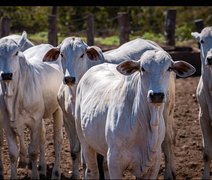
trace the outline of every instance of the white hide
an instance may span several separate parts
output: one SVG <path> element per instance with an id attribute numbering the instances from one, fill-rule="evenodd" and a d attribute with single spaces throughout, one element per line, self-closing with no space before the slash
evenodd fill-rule
<path id="1" fill-rule="evenodd" d="M 85 179 L 94 179 L 98 178 L 96 155 L 97 152 L 107 157 L 110 179 L 121 179 L 124 171 L 127 169 L 138 178 L 151 179 L 156 179 L 159 171 L 161 156 L 161 146 L 165 136 L 164 107 L 165 103 L 170 101 L 170 93 L 172 82 L 175 81 L 175 72 L 183 77 L 189 76 L 195 72 L 195 68 L 189 64 L 183 61 L 173 62 L 169 54 L 162 50 L 151 50 L 144 52 L 139 61 L 125 61 L 117 65 L 109 63 L 104 63 L 93 67 L 88 70 L 81 79 L 77 87 L 75 110 L 75 118 L 77 133 L 81 144 L 82 150 L 86 163 Z M 155 101 L 151 97 L 151 102 L 148 101 L 151 92 L 164 94 L 164 98 Z"/>
<path id="2" fill-rule="evenodd" d="M 8 114 L 5 108 L 5 104 L 3 96 L 2 90 L 0 87 L 0 109 L 1 113 L 0 120 L 0 153 L 2 149 L 3 143 L 3 126 L 2 128 L 3 119 L 9 119 Z M 24 131 L 21 136 L 20 134 L 20 153 L 19 166 L 21 167 L 25 167 L 28 162 L 27 157 L 27 150 L 25 146 L 24 139 Z M 26 42 L 20 47 L 20 51 L 24 51 L 29 48 L 34 46 L 34 45 L 26 36 Z M 2 39 L 11 39 L 18 43 L 22 36 L 14 34 L 13 35 L 9 35 L 1 38 Z M 1 162 L 2 162 L 1 158 L 0 159 L 0 176 L 3 176 L 3 166 Z M 8 92 L 9 95 L 12 92 Z M 0 154 L 0 156 L 1 156 L 1 152 Z M 11 89 L 10 87 L 9 89 Z"/>
<path id="3" fill-rule="evenodd" d="M 17 43 L 10 39 L 6 39 L 0 40 L 0 63 L 1 85 L 7 110 L 9 114 L 9 119 L 4 119 L 4 127 L 7 140 L 11 164 L 11 179 L 17 179 L 17 162 L 19 154 L 18 147 L 16 140 L 16 135 L 20 136 L 25 127 L 30 128 L 31 138 L 29 149 L 29 155 L 32 165 L 32 171 L 31 178 L 35 179 L 39 179 L 37 165 L 38 151 L 39 147 L 38 144 L 44 146 L 45 142 L 44 132 L 42 118 L 51 118 L 53 115 L 54 133 L 55 163 L 52 172 L 52 179 L 59 179 L 61 174 L 60 169 L 60 153 L 62 138 L 62 110 L 61 110 L 57 100 L 57 95 L 63 76 L 60 56 L 57 61 L 46 63 L 48 62 L 42 62 L 42 58 L 36 62 L 30 62 L 20 50 L 20 48 L 26 41 L 26 33 L 23 33 L 19 42 Z M 47 45 L 41 45 L 34 49 L 39 55 L 38 60 L 43 52 L 43 56 L 47 53 L 41 49 L 46 48 L 46 52 L 53 46 Z M 2 73 L 12 73 L 12 80 L 2 80 Z M 45 164 L 42 164 L 40 171 L 42 175 L 46 175 L 46 169 Z M 45 163 L 44 158 L 42 163 Z"/>
<path id="4" fill-rule="evenodd" d="M 201 51 L 200 49 L 201 63 L 201 74 L 197 88 L 196 92 L 197 98 L 199 105 L 199 118 L 202 132 L 203 142 L 203 152 L 204 170 L 202 178 L 205 179 L 210 179 L 210 167 L 212 156 L 212 93 L 211 95 L 212 89 L 212 65 L 208 60 L 212 58 L 212 27 L 206 27 L 200 32 L 202 33 L 194 32 L 191 33 L 194 38 L 200 43 Z"/>

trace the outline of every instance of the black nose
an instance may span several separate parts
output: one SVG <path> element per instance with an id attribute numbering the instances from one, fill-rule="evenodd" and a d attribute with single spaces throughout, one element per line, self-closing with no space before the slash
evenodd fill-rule
<path id="1" fill-rule="evenodd" d="M 2 73 L 1 76 L 3 80 L 12 80 L 12 78 L 13 74 L 11 73 Z"/>
<path id="2" fill-rule="evenodd" d="M 76 77 L 64 77 L 64 83 L 68 85 L 71 85 L 75 84 L 76 79 L 74 78 Z"/>
<path id="3" fill-rule="evenodd" d="M 212 65 L 212 56 L 208 57 L 207 56 L 207 61 L 208 65 Z"/>
<path id="4" fill-rule="evenodd" d="M 151 92 L 149 95 L 150 99 L 152 103 L 162 103 L 165 95 L 163 95 L 165 94 L 160 92 L 158 93 Z"/>

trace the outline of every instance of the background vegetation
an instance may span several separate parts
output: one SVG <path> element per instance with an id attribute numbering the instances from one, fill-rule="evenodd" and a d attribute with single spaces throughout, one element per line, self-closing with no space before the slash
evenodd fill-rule
<path id="1" fill-rule="evenodd" d="M 119 42 L 119 26 L 117 17 L 119 12 L 128 12 L 130 15 L 130 26 L 131 30 L 130 35 L 130 39 L 139 36 L 161 42 L 165 42 L 164 33 L 164 18 L 165 20 L 164 12 L 169 9 L 177 9 L 176 20 L 176 30 L 175 34 L 177 43 L 192 39 L 191 35 L 191 31 L 196 31 L 195 27 L 194 20 L 203 18 L 205 26 L 212 26 L 212 6 L 139 6 L 57 6 L 57 26 L 59 42 L 65 37 L 74 35 L 86 37 L 86 18 L 88 13 L 92 13 L 94 17 L 95 42 L 101 42 L 107 44 L 113 44 L 117 45 Z M 43 41 L 47 42 L 48 24 L 48 17 L 51 12 L 51 6 L 4 6 L 0 8 L 0 17 L 7 16 L 10 18 L 11 28 L 11 33 L 16 33 L 20 34 L 25 29 L 29 35 L 29 38 L 39 41 Z"/>

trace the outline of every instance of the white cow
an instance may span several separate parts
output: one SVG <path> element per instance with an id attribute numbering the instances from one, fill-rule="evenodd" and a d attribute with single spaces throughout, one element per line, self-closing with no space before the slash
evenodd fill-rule
<path id="1" fill-rule="evenodd" d="M 63 69 L 64 77 L 63 82 L 60 89 L 58 99 L 63 112 L 64 125 L 70 142 L 70 147 L 72 162 L 72 179 L 79 179 L 79 166 L 80 150 L 80 146 L 78 138 L 76 133 L 75 126 L 75 122 L 73 116 L 73 110 L 75 99 L 75 93 L 76 89 L 74 85 L 76 83 L 75 78 L 71 78 L 70 75 L 74 71 L 80 71 L 74 68 L 79 68 L 86 69 L 82 66 L 78 66 L 79 67 L 74 66 L 75 60 L 76 58 L 79 62 L 79 65 L 83 65 L 83 61 L 89 58 L 93 60 L 100 59 L 104 59 L 102 55 L 102 50 L 95 46 L 87 47 L 89 46 L 80 39 L 82 38 L 74 37 L 69 37 L 64 39 L 60 45 L 49 50 L 44 58 L 44 61 L 55 61 L 60 53 L 62 55 L 61 60 Z M 99 61 L 91 61 L 94 66 Z M 70 89 L 66 84 L 73 85 Z M 68 91 L 72 91 L 71 93 Z"/>
<path id="2" fill-rule="evenodd" d="M 152 179 L 156 179 L 159 171 L 161 155 L 161 145 L 164 139 L 165 133 L 165 125 L 163 111 L 166 102 L 170 101 L 169 95 L 173 89 L 172 86 L 175 80 L 175 73 L 182 77 L 187 77 L 195 72 L 195 68 L 189 64 L 183 61 L 174 62 L 166 51 L 157 50 L 149 50 L 145 52 L 138 61 L 130 60 L 122 62 L 118 65 L 106 63 L 92 67 L 87 71 L 81 79 L 77 87 L 76 97 L 75 116 L 77 133 L 80 141 L 82 150 L 86 163 L 86 168 L 85 179 L 94 179 L 98 178 L 97 164 L 95 156 L 97 152 L 107 157 L 110 179 L 121 179 L 123 175 L 124 170 L 128 169 L 137 178 Z"/>
<path id="3" fill-rule="evenodd" d="M 210 179 L 210 165 L 212 158 L 212 93 L 211 95 L 212 87 L 212 27 L 206 27 L 200 32 L 202 33 L 194 32 L 191 33 L 194 38 L 200 43 L 201 51 L 200 53 L 201 57 L 201 74 L 197 88 L 196 92 L 199 105 L 199 118 L 202 132 L 203 142 L 203 156 L 204 166 L 203 179 Z"/>
<path id="4" fill-rule="evenodd" d="M 40 143 L 44 143 L 45 137 L 42 136 L 43 132 L 43 125 L 42 118 L 45 118 L 53 116 L 54 136 L 55 160 L 54 166 L 52 172 L 52 179 L 57 179 L 61 177 L 60 166 L 60 154 L 62 139 L 62 111 L 57 100 L 57 94 L 63 78 L 62 65 L 61 66 L 60 56 L 58 56 L 58 60 L 50 63 L 42 62 L 42 58 L 52 46 L 50 45 L 42 45 L 36 50 L 43 53 L 43 55 L 37 56 L 38 60 L 30 62 L 20 50 L 20 48 L 26 41 L 26 32 L 23 32 L 21 39 L 18 43 L 11 39 L 0 39 L 0 73 L 1 87 L 5 104 L 9 118 L 7 119 L 3 119 L 3 124 L 7 140 L 11 165 L 11 179 L 17 179 L 17 162 L 19 154 L 18 145 L 16 140 L 16 136 L 21 134 L 25 127 L 27 127 L 31 130 L 29 150 L 29 156 L 32 166 L 32 170 L 31 179 L 39 179 L 37 164 L 38 151 Z M 39 168 L 41 175 L 45 175 L 45 164 Z M 41 51 L 45 48 L 45 52 Z M 46 163 L 44 159 L 43 163 Z"/>
<path id="5" fill-rule="evenodd" d="M 73 115 L 75 107 L 75 97 L 76 87 L 79 81 L 85 72 L 94 65 L 101 64 L 105 62 L 117 64 L 127 59 L 138 60 L 145 51 L 154 49 L 163 50 L 155 42 L 138 38 L 134 40 L 128 42 L 119 47 L 119 48 L 102 53 L 100 49 L 95 46 L 89 46 L 85 43 L 79 38 L 74 37 L 70 37 L 65 39 L 61 44 L 60 52 L 63 55 L 63 59 L 69 59 L 69 64 L 66 65 L 67 70 L 63 70 L 66 72 L 66 77 L 64 82 L 69 85 L 69 87 L 65 85 L 61 86 L 58 96 L 59 103 L 63 110 L 64 116 L 64 122 L 66 129 L 68 135 L 70 140 L 72 159 L 74 163 L 73 170 L 73 174 L 77 177 L 78 170 L 77 157 L 79 157 L 79 144 L 78 139 L 76 135 Z M 173 147 L 174 145 L 174 138 L 173 123 L 174 101 L 175 97 L 174 84 L 173 87 L 173 94 L 170 94 L 170 102 L 166 103 L 166 107 L 164 110 L 164 114 L 166 126 L 166 134 L 162 146 L 163 151 L 165 155 L 165 168 L 164 179 L 175 179 L 175 174 L 174 151 Z M 70 43 L 69 48 L 63 48 L 68 46 Z M 54 53 L 60 53 L 56 51 L 55 50 Z"/>
<path id="6" fill-rule="evenodd" d="M 0 122 L 0 155 L 1 157 L 1 152 L 3 144 L 3 135 L 2 126 L 3 118 L 9 119 L 5 108 L 3 94 L 1 89 L 0 91 L 0 113 L 1 111 Z M 21 167 L 25 167 L 27 162 L 27 151 L 24 142 L 24 131 L 23 133 L 20 137 L 20 153 L 19 166 Z M 22 36 L 14 34 L 12 35 L 6 36 L 0 39 L 13 39 L 17 44 L 20 41 L 21 37 Z M 29 48 L 34 46 L 34 44 L 28 39 L 26 39 L 26 42 L 20 48 L 21 51 L 23 51 Z M 0 177 L 3 177 L 3 169 L 2 160 L 0 157 Z"/>

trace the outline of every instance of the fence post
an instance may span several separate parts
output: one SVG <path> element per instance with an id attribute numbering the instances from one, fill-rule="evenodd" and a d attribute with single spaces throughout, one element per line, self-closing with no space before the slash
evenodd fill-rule
<path id="1" fill-rule="evenodd" d="M 203 19 L 198 19 L 194 21 L 196 28 L 197 32 L 201 33 L 201 32 L 204 27 L 204 23 Z"/>
<path id="2" fill-rule="evenodd" d="M 164 32 L 166 39 L 166 44 L 171 46 L 175 46 L 175 32 L 176 16 L 176 10 L 174 9 L 170 9 L 166 11 L 165 14 L 165 32 Z"/>
<path id="3" fill-rule="evenodd" d="M 118 12 L 118 18 L 120 29 L 120 45 L 124 44 L 125 42 L 129 41 L 129 34 L 130 30 L 129 23 L 129 14 L 125 12 Z"/>
<path id="4" fill-rule="evenodd" d="M 6 36 L 10 34 L 10 19 L 6 16 L 1 18 L 0 31 L 0 37 L 2 37 Z"/>
<path id="5" fill-rule="evenodd" d="M 94 21 L 93 14 L 89 13 L 91 14 L 88 14 L 87 19 L 87 43 L 89 46 L 94 45 Z"/>
<path id="6" fill-rule="evenodd" d="M 50 16 L 49 14 L 48 21 L 48 43 L 54 45 L 52 46 L 57 46 L 58 42 L 57 31 L 56 22 L 57 6 L 53 6 L 52 8 L 52 12 Z"/>
<path id="7" fill-rule="evenodd" d="M 200 33 L 201 33 L 201 32 L 204 27 L 204 23 L 203 19 L 198 19 L 194 21 L 196 29 L 197 32 Z M 198 41 L 198 47 L 200 50 L 200 44 Z"/>

